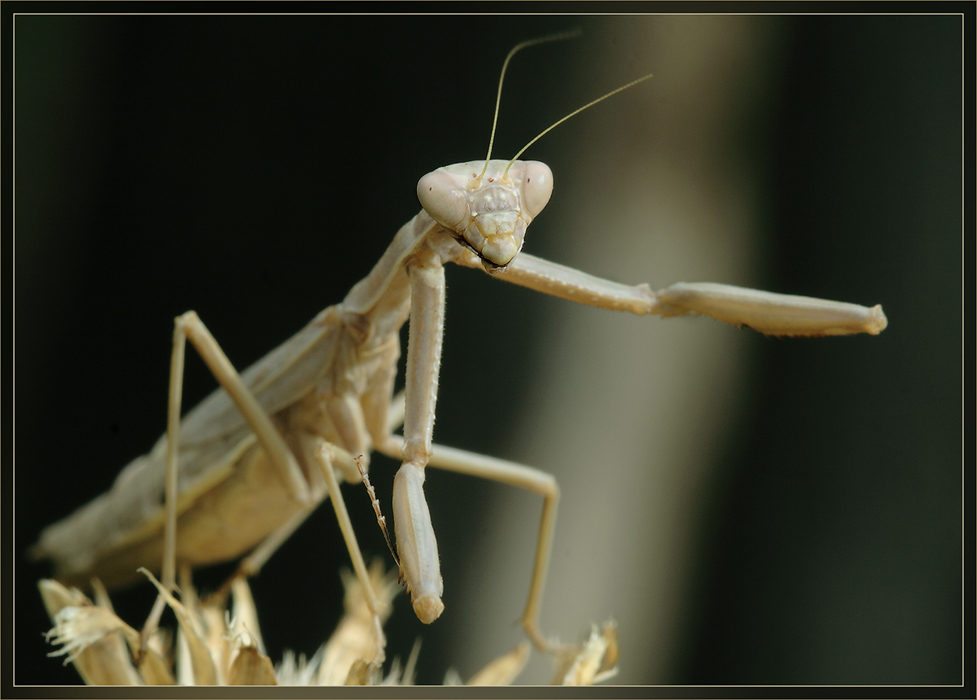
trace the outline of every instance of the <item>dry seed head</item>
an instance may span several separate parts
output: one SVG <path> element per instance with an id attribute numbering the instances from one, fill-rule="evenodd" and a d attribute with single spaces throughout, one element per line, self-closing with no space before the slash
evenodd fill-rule
<path id="1" fill-rule="evenodd" d="M 38 584 L 55 626 L 47 635 L 51 642 L 62 647 L 51 654 L 72 661 L 86 683 L 96 685 L 121 684 L 138 685 L 179 684 L 196 685 L 204 683 L 227 685 L 255 684 L 311 685 L 370 684 L 412 684 L 420 647 L 417 643 L 403 666 L 394 658 L 387 673 L 370 662 L 376 655 L 376 638 L 371 615 L 358 579 L 349 572 L 343 572 L 345 614 L 331 637 L 310 659 L 287 652 L 276 668 L 262 651 L 256 610 L 247 583 L 241 579 L 231 587 L 234 616 L 227 612 L 225 601 L 201 603 L 188 577 L 181 584 L 183 602 L 166 593 L 166 599 L 180 623 L 177 644 L 163 644 L 161 633 L 153 637 L 138 669 L 130 662 L 139 645 L 139 633 L 116 616 L 107 597 L 100 594 L 97 606 L 79 591 L 47 579 Z M 565 657 L 556 681 L 577 684 L 599 682 L 613 675 L 617 654 L 615 629 L 610 622 Z M 467 683 L 499 685 L 513 682 L 528 660 L 529 646 L 525 641 L 493 661 L 471 677 Z M 381 562 L 374 562 L 369 571 L 371 585 L 381 602 L 383 619 L 389 615 L 398 587 L 393 573 L 385 573 Z M 176 666 L 177 678 L 167 670 Z"/>

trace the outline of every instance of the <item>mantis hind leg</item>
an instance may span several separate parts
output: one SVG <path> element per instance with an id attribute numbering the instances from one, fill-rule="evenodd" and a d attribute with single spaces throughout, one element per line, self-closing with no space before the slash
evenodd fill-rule
<path id="1" fill-rule="evenodd" d="M 186 341 L 188 338 L 217 380 L 233 401 L 254 433 L 291 494 L 299 502 L 309 506 L 314 506 L 313 498 L 300 467 L 269 416 L 245 384 L 214 338 L 195 312 L 189 311 L 175 319 L 171 360 L 168 406 L 165 499 L 164 550 L 161 572 L 162 585 L 169 592 L 174 591 L 176 579 L 176 536 L 178 479 L 178 453 Z M 165 605 L 164 597 L 159 595 L 141 633 L 141 645 L 144 649 L 149 636 L 156 630 Z M 289 522 L 293 530 L 300 524 Z"/>
<path id="2" fill-rule="evenodd" d="M 293 453 L 274 425 L 266 410 L 262 407 L 195 312 L 190 311 L 175 319 L 169 391 L 167 437 L 166 483 L 165 493 L 166 511 L 162 583 L 167 591 L 172 591 L 175 585 L 176 566 L 177 474 L 180 419 L 186 340 L 189 339 L 217 380 L 235 404 L 294 499 L 304 506 L 246 557 L 228 585 L 236 578 L 256 572 L 309 515 L 318 503 Z M 384 611 L 374 590 L 351 524 L 333 467 L 339 468 L 350 475 L 358 472 L 352 456 L 317 436 L 302 436 L 300 448 L 308 460 L 320 467 L 357 575 L 363 587 L 374 621 L 377 641 L 371 664 L 378 665 L 384 661 L 385 638 L 382 631 L 381 616 Z M 142 648 L 156 628 L 165 605 L 165 599 L 159 595 L 142 631 Z"/>

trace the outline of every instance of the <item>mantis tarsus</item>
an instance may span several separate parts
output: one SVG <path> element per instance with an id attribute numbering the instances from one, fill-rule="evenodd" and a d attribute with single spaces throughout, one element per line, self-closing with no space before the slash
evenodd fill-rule
<path id="1" fill-rule="evenodd" d="M 542 162 L 491 160 L 491 143 L 487 159 L 440 168 L 420 179 L 417 192 L 424 210 L 402 228 L 376 266 L 338 305 L 327 308 L 295 336 L 239 376 L 193 311 L 176 319 L 168 430 L 149 454 L 129 464 L 109 492 L 43 533 L 35 553 L 53 560 L 61 576 L 78 582 L 97 575 L 109 586 L 137 578 L 137 566 L 162 567 L 164 584 L 172 587 L 176 562 L 197 566 L 248 554 L 239 568 L 242 575 L 256 571 L 326 495 L 330 495 L 357 573 L 369 591 L 366 569 L 340 493 L 336 470 L 349 482 L 360 481 L 357 459 L 376 450 L 403 462 L 394 482 L 393 513 L 400 563 L 418 618 L 429 624 L 442 614 L 442 588 L 436 539 L 422 489 L 427 465 L 492 479 L 531 490 L 544 498 L 532 580 L 521 623 L 537 648 L 553 648 L 537 624 L 559 494 L 554 477 L 533 468 L 432 444 L 443 323 L 445 262 L 453 262 L 550 295 L 603 308 L 664 316 L 702 314 L 773 335 L 817 335 L 880 332 L 887 324 L 880 308 L 774 294 L 709 283 L 676 284 L 654 293 L 647 285 L 629 286 L 611 282 L 520 252 L 527 225 L 544 209 L 552 189 L 552 173 Z M 183 349 L 188 337 L 223 387 L 180 420 Z M 393 396 L 400 327 L 411 317 L 404 402 Z M 489 380 L 498 369 L 489 357 L 476 370 Z M 378 657 L 382 656 L 382 633 L 378 627 Z M 392 433 L 403 419 L 403 438 Z"/>

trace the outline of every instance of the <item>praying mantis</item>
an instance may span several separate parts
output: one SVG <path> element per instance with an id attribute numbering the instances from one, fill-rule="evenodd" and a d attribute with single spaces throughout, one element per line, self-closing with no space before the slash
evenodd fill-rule
<path id="1" fill-rule="evenodd" d="M 497 278 L 563 298 L 604 308 L 662 315 L 703 314 L 777 335 L 879 333 L 886 325 L 881 309 L 755 292 L 719 285 L 673 285 L 653 294 L 647 286 L 627 287 L 520 253 L 524 230 L 500 225 L 483 242 L 485 227 L 461 227 L 465 215 L 452 209 L 458 202 L 492 193 L 491 207 L 509 196 L 523 200 L 524 210 L 513 218 L 529 223 L 546 206 L 552 177 L 543 164 L 497 161 L 488 158 L 432 172 L 417 186 L 425 211 L 402 229 L 378 265 L 338 306 L 330 307 L 292 339 L 236 379 L 236 372 L 224 363 L 217 344 L 193 314 L 178 320 L 175 348 L 188 337 L 207 358 L 224 389 L 179 421 L 179 381 L 170 389 L 170 429 L 140 468 L 127 472 L 125 496 L 125 513 L 138 520 L 136 528 L 101 525 L 85 536 L 75 520 L 62 529 L 64 545 L 42 544 L 39 550 L 61 564 L 67 575 L 101 574 L 109 583 L 137 568 L 117 543 L 108 557 L 90 551 L 111 535 L 131 544 L 150 532 L 152 568 L 162 557 L 162 523 L 175 521 L 159 508 L 165 447 L 172 453 L 179 429 L 181 498 L 169 500 L 181 514 L 164 579 L 171 579 L 174 559 L 200 564 L 239 555 L 257 545 L 242 570 L 253 571 L 328 492 L 337 511 L 344 506 L 335 471 L 349 482 L 360 480 L 355 458 L 374 449 L 403 462 L 395 481 L 393 514 L 401 561 L 419 619 L 430 623 L 442 613 L 441 586 L 435 537 L 422 488 L 427 465 L 483 476 L 528 488 L 543 497 L 544 505 L 532 583 L 522 622 L 529 636 L 540 649 L 551 644 L 536 624 L 558 501 L 555 480 L 538 470 L 434 445 L 432 437 L 444 305 L 443 264 L 447 262 L 482 269 Z M 203 501 L 223 502 L 220 489 L 235 493 L 228 502 L 245 509 L 249 495 L 231 473 L 239 467 L 260 471 L 268 487 L 249 496 L 265 501 L 267 521 L 230 520 L 228 538 L 216 544 L 203 534 L 217 525 L 193 524 L 211 517 Z M 410 331 L 403 443 L 391 433 L 401 417 L 400 403 L 392 400 L 399 328 L 410 315 Z M 337 512 L 358 573 L 362 566 L 348 518 Z M 133 514 L 129 507 L 142 497 L 153 507 Z M 181 350 L 174 350 L 173 378 L 180 379 Z M 104 517 L 106 505 L 93 505 L 89 512 Z M 244 522 L 262 535 L 241 533 Z"/>

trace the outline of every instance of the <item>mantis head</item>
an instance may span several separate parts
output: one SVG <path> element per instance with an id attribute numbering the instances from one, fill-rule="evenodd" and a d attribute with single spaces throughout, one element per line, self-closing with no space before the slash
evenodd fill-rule
<path id="1" fill-rule="evenodd" d="M 523 42 L 513 48 L 504 61 L 497 92 L 495 111 L 486 159 L 439 168 L 421 178 L 417 188 L 418 199 L 426 212 L 438 223 L 453 234 L 458 241 L 479 256 L 486 271 L 490 273 L 503 272 L 522 248 L 527 226 L 546 205 L 552 192 L 552 173 L 549 167 L 539 161 L 523 161 L 517 160 L 532 144 L 560 124 L 601 101 L 650 78 L 649 74 L 628 83 L 592 101 L 561 118 L 534 137 L 508 161 L 491 159 L 501 100 L 502 86 L 506 70 L 513 56 L 524 48 L 538 44 L 570 38 L 579 35 L 579 29 Z"/>
<path id="2" fill-rule="evenodd" d="M 440 168 L 422 177 L 418 183 L 417 194 L 422 207 L 434 220 L 454 235 L 458 241 L 479 256 L 487 272 L 503 271 L 521 250 L 528 225 L 546 205 L 552 193 L 552 172 L 548 166 L 538 161 L 513 161 L 491 160 L 456 164 Z"/>

